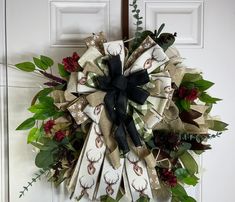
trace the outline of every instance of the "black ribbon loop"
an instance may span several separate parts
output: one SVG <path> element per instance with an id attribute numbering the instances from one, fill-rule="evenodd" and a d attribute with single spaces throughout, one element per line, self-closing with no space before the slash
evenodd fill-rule
<path id="1" fill-rule="evenodd" d="M 110 57 L 107 63 L 109 70 L 109 76 L 101 76 L 97 77 L 98 87 L 102 90 L 107 92 L 104 99 L 105 105 L 111 120 L 113 121 L 116 126 L 114 136 L 121 150 L 125 153 L 129 152 L 129 148 L 126 137 L 126 133 L 127 131 L 132 141 L 136 147 L 142 146 L 140 136 L 136 128 L 133 118 L 127 114 L 127 105 L 128 99 L 132 100 L 132 101 L 142 105 L 146 100 L 150 94 L 145 90 L 139 87 L 149 82 L 149 78 L 147 70 L 142 70 L 134 73 L 126 77 L 122 73 L 122 64 L 119 55 Z"/>

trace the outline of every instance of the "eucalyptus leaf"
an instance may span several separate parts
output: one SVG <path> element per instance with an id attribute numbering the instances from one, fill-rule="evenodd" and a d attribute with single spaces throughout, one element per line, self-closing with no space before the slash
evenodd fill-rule
<path id="1" fill-rule="evenodd" d="M 22 62 L 24 63 L 19 63 L 15 65 L 17 68 L 23 71 L 29 72 L 33 72 L 35 69 L 35 65 L 31 62 Z"/>
<path id="2" fill-rule="evenodd" d="M 40 151 L 37 155 L 35 159 L 35 163 L 37 167 L 42 168 L 48 168 L 54 163 L 54 159 L 53 154 L 50 150 L 45 150 L 47 151 Z"/>
<path id="3" fill-rule="evenodd" d="M 17 130 L 27 130 L 31 128 L 35 125 L 35 120 L 32 116 L 31 118 L 29 118 L 19 125 L 16 129 Z"/>

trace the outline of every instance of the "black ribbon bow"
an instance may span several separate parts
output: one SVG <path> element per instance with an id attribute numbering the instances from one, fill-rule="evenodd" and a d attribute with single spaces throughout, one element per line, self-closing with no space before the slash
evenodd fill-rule
<path id="1" fill-rule="evenodd" d="M 137 130 L 134 122 L 132 116 L 127 114 L 127 105 L 128 99 L 132 100 L 132 101 L 142 105 L 144 104 L 150 93 L 138 86 L 144 85 L 149 82 L 149 76 L 147 70 L 142 70 L 134 73 L 128 76 L 124 76 L 122 73 L 122 65 L 119 54 L 118 56 L 113 56 L 108 59 L 107 63 L 109 70 L 109 75 L 101 76 L 97 77 L 98 87 L 103 91 L 108 92 L 104 98 L 105 106 L 111 119 L 117 127 L 115 131 L 114 136 L 120 148 L 125 154 L 129 151 L 129 147 L 127 142 L 126 135 L 128 133 L 136 147 L 141 146 L 141 141 L 140 136 Z"/>

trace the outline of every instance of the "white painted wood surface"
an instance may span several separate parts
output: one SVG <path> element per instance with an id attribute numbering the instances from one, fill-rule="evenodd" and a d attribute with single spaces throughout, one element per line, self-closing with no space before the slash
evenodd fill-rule
<path id="1" fill-rule="evenodd" d="M 187 58 L 186 63 L 193 67 L 200 67 L 204 72 L 207 79 L 216 82 L 210 93 L 225 100 L 214 107 L 213 115 L 221 115 L 222 119 L 230 124 L 229 131 L 224 133 L 223 137 L 211 141 L 213 149 L 203 155 L 203 176 L 201 185 L 192 191 L 199 202 L 234 202 L 233 189 L 235 162 L 232 156 L 235 140 L 234 131 L 235 109 L 234 105 L 235 97 L 232 87 L 233 75 L 235 74 L 233 45 L 235 45 L 235 26 L 234 22 L 235 16 L 235 0 L 141 0 L 145 28 L 154 28 L 163 22 L 167 22 L 166 31 L 177 32 L 178 36 L 176 43 L 183 57 Z M 7 30 L 8 62 L 12 64 L 29 59 L 40 54 L 49 55 L 59 63 L 64 56 L 71 55 L 73 51 L 84 52 L 82 38 L 91 32 L 96 32 L 101 28 L 107 31 L 110 39 L 120 39 L 120 0 L 59 0 L 55 1 L 41 0 L 7 0 Z M 17 125 L 30 115 L 26 110 L 30 103 L 30 98 L 39 90 L 42 79 L 32 74 L 23 73 L 9 68 L 9 110 L 10 184 L 10 202 L 16 202 L 20 201 L 27 202 L 65 202 L 63 187 L 55 191 L 45 180 L 35 184 L 23 199 L 18 199 L 18 193 L 37 170 L 34 164 L 34 153 L 31 146 L 26 144 L 26 133 L 14 131 Z M 4 151 L 3 142 L 1 142 L 1 176 L 3 176 Z M 1 79 L 0 93 L 3 94 L 3 79 Z M 0 202 L 7 202 L 1 193 Z M 0 45 L 1 57 L 3 51 L 1 38 Z M 5 187 L 1 181 L 1 192 Z M 90 25 L 95 18 L 95 26 Z M 0 122 L 3 123 L 2 113 Z M 4 103 L 1 98 L 0 104 Z"/>

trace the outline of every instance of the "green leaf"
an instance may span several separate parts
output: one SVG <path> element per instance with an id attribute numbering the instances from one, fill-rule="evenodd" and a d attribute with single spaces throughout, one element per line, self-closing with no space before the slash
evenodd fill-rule
<path id="1" fill-rule="evenodd" d="M 151 200 L 146 196 L 142 196 L 135 202 L 149 202 Z"/>
<path id="2" fill-rule="evenodd" d="M 45 120 L 49 118 L 54 116 L 56 113 L 55 111 L 46 111 L 44 110 L 40 112 L 35 114 L 33 117 L 37 120 Z"/>
<path id="3" fill-rule="evenodd" d="M 164 22 L 163 25 L 162 23 L 158 30 L 156 36 L 157 38 L 159 35 L 162 31 L 165 26 Z"/>
<path id="4" fill-rule="evenodd" d="M 32 118 L 30 118 L 26 120 L 17 127 L 16 130 L 27 130 L 31 128 L 35 125 L 35 120 L 32 116 Z"/>
<path id="5" fill-rule="evenodd" d="M 183 181 L 185 184 L 195 186 L 198 182 L 198 178 L 195 176 L 189 176 L 185 178 L 184 177 Z"/>
<path id="6" fill-rule="evenodd" d="M 196 86 L 199 90 L 200 91 L 204 91 L 208 89 L 212 86 L 214 85 L 214 83 L 206 80 L 200 79 L 202 80 L 198 80 L 194 82 L 195 88 Z"/>
<path id="7" fill-rule="evenodd" d="M 38 130 L 38 128 L 32 128 L 29 133 L 27 140 L 27 142 L 28 144 L 37 140 L 37 133 L 36 133 Z"/>
<path id="8" fill-rule="evenodd" d="M 178 151 L 173 151 L 170 153 L 171 157 L 176 158 L 182 155 L 185 151 L 190 150 L 190 149 L 192 145 L 191 144 L 186 142 L 181 142 L 183 143 L 179 146 Z"/>
<path id="9" fill-rule="evenodd" d="M 174 187 L 172 188 L 171 189 L 173 195 L 182 196 L 187 195 L 187 193 L 183 187 L 184 186 L 182 186 L 178 184 Z"/>
<path id="10" fill-rule="evenodd" d="M 222 99 L 212 97 L 206 93 L 204 92 L 200 94 L 199 99 L 200 100 L 203 102 L 208 103 L 216 104 L 216 102 L 221 100 Z"/>
<path id="11" fill-rule="evenodd" d="M 229 125 L 226 123 L 221 121 L 215 120 L 207 120 L 207 124 L 209 125 L 209 129 L 213 130 L 214 131 L 224 131 L 228 129 L 226 127 Z"/>
<path id="12" fill-rule="evenodd" d="M 185 82 L 194 82 L 202 79 L 202 75 L 200 74 L 196 74 L 186 73 L 183 78 L 182 83 Z"/>
<path id="13" fill-rule="evenodd" d="M 53 105 L 54 103 L 54 99 L 52 97 L 46 96 L 44 97 L 39 97 L 39 102 L 43 104 L 48 106 L 49 105 Z"/>
<path id="14" fill-rule="evenodd" d="M 182 180 L 188 176 L 189 174 L 187 170 L 183 168 L 179 168 L 175 170 L 175 174 L 178 179 L 181 180 Z"/>
<path id="15" fill-rule="evenodd" d="M 53 88 L 44 88 L 43 90 L 39 91 L 37 98 L 38 96 L 38 98 L 41 97 L 47 96 L 49 94 L 53 91 Z"/>
<path id="16" fill-rule="evenodd" d="M 41 55 L 40 58 L 43 62 L 44 63 L 48 65 L 49 67 L 53 66 L 54 62 L 52 59 L 46 56 Z"/>
<path id="17" fill-rule="evenodd" d="M 37 155 L 35 159 L 35 163 L 37 167 L 42 168 L 47 168 L 51 166 L 54 162 L 54 159 L 52 151 L 48 150 L 46 151 L 40 151 Z"/>
<path id="18" fill-rule="evenodd" d="M 70 73 L 68 72 L 64 69 L 64 65 L 63 65 L 59 63 L 58 62 L 58 67 L 59 73 L 61 77 L 65 77 L 66 78 L 70 76 Z"/>
<path id="19" fill-rule="evenodd" d="M 35 57 L 33 57 L 34 62 L 37 67 L 43 70 L 49 69 L 48 68 L 49 66 L 41 60 Z"/>
<path id="20" fill-rule="evenodd" d="M 187 152 L 184 153 L 184 154 L 179 157 L 182 163 L 189 173 L 191 175 L 195 175 L 193 174 L 198 173 L 198 167 L 197 163 L 193 157 Z"/>
<path id="21" fill-rule="evenodd" d="M 180 103 L 183 109 L 187 111 L 190 109 L 190 101 L 183 99 L 179 101 L 181 102 Z"/>
<path id="22" fill-rule="evenodd" d="M 19 63 L 15 65 L 17 68 L 23 71 L 29 72 L 33 72 L 35 69 L 35 65 L 31 62 L 22 62 L 24 63 Z"/>
<path id="23" fill-rule="evenodd" d="M 175 170 L 175 175 L 178 177 L 176 178 L 186 184 L 195 186 L 198 182 L 198 178 L 194 175 L 190 176 L 189 172 L 185 169 L 183 168 L 177 168 L 179 169 Z"/>
<path id="24" fill-rule="evenodd" d="M 196 200 L 190 196 L 189 197 L 186 191 L 185 191 L 184 187 L 178 184 L 176 185 L 178 186 L 176 186 L 171 189 L 172 193 L 172 202 L 196 202 Z"/>

